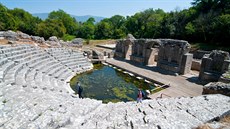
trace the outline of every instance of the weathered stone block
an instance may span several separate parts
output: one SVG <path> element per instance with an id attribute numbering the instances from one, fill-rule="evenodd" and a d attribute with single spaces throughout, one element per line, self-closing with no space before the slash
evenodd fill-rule
<path id="1" fill-rule="evenodd" d="M 210 54 L 204 55 L 204 57 L 202 59 L 200 71 L 199 75 L 199 79 L 204 82 L 217 81 L 218 81 L 222 74 L 229 70 L 230 59 L 229 54 L 230 53 L 218 50 L 213 50 Z"/>
<path id="2" fill-rule="evenodd" d="M 191 69 L 194 70 L 200 71 L 201 64 L 201 60 L 192 60 L 192 64 Z"/>
<path id="3" fill-rule="evenodd" d="M 140 56 L 135 56 L 131 55 L 130 57 L 130 61 L 131 60 L 138 63 L 143 64 L 144 64 L 144 58 Z"/>
<path id="4" fill-rule="evenodd" d="M 189 53 L 185 54 L 184 54 L 182 58 L 180 70 L 180 74 L 185 74 L 190 73 L 191 68 L 192 64 L 193 55 Z"/>
<path id="5" fill-rule="evenodd" d="M 183 56 L 185 55 L 189 52 L 190 46 L 190 45 L 187 41 L 170 39 L 160 39 L 161 43 L 158 54 L 157 66 L 163 69 L 169 70 L 175 72 L 182 74 L 188 73 L 190 70 L 192 62 L 192 57 L 191 55 Z"/>
<path id="6" fill-rule="evenodd" d="M 203 94 L 221 94 L 225 95 L 230 96 L 230 83 L 215 82 L 211 82 L 213 83 L 210 83 L 204 86 L 203 91 L 202 95 Z"/>
<path id="7" fill-rule="evenodd" d="M 117 40 L 116 43 L 115 53 L 115 57 L 123 58 L 129 60 L 130 58 L 130 57 L 132 50 L 132 46 L 133 40 L 125 39 L 127 40 Z"/>

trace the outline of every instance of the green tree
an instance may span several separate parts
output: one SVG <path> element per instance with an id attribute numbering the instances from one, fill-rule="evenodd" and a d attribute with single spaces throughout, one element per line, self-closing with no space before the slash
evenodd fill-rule
<path id="1" fill-rule="evenodd" d="M 66 29 L 66 32 L 71 35 L 75 35 L 76 34 L 77 26 L 78 25 L 75 18 L 72 17 L 68 14 L 62 10 L 59 9 L 58 11 L 53 11 L 49 14 L 48 19 L 58 20 L 61 21 Z"/>
<path id="2" fill-rule="evenodd" d="M 126 20 L 125 17 L 119 15 L 115 15 L 113 16 L 107 20 L 107 21 L 113 29 L 112 30 L 112 35 L 111 37 L 116 39 L 125 37 L 126 35 L 126 29 L 125 24 Z"/>
<path id="3" fill-rule="evenodd" d="M 134 16 L 128 17 L 127 18 L 126 26 L 129 33 L 132 33 L 135 37 L 140 38 L 155 38 L 160 37 L 160 33 L 159 29 L 161 28 L 161 24 L 163 19 L 165 15 L 164 11 L 160 9 L 155 10 L 151 9 L 148 9 L 144 11 L 139 13 L 136 13 Z"/>
<path id="4" fill-rule="evenodd" d="M 17 24 L 15 20 L 13 15 L 8 12 L 9 10 L 4 6 L 0 3 L 0 30 L 17 30 Z"/>
<path id="5" fill-rule="evenodd" d="M 82 24 L 81 23 L 77 31 L 77 36 L 83 38 L 88 39 L 92 39 L 94 38 L 95 28 L 95 24 L 94 26 L 95 19 L 91 17 L 91 19 L 90 17 L 87 21 Z"/>
<path id="6" fill-rule="evenodd" d="M 17 30 L 19 30 L 23 32 L 28 34 L 33 35 L 35 34 L 35 29 L 38 23 L 42 22 L 41 21 L 39 18 L 35 17 L 34 17 L 29 13 L 23 10 L 23 9 L 16 8 L 14 9 L 9 11 L 10 14 L 13 15 L 16 22 L 17 28 Z"/>
<path id="7" fill-rule="evenodd" d="M 36 29 L 36 34 L 45 38 L 46 39 L 47 39 L 52 36 L 63 37 L 66 32 L 66 30 L 62 22 L 58 20 L 48 19 L 46 19 L 46 20 L 38 24 L 37 28 Z"/>
<path id="8" fill-rule="evenodd" d="M 96 25 L 96 29 L 95 36 L 97 39 L 107 39 L 111 38 L 112 34 L 112 26 L 108 23 L 110 22 L 102 21 L 100 22 Z"/>
<path id="9" fill-rule="evenodd" d="M 225 14 L 220 16 L 216 18 L 215 17 L 215 22 L 213 24 L 213 30 L 215 33 L 215 35 L 213 37 L 215 42 L 220 44 L 224 46 L 229 46 L 230 36 L 230 14 Z"/>

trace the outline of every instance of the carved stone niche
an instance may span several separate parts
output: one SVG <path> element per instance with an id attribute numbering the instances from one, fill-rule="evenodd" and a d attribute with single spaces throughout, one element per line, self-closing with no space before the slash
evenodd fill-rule
<path id="1" fill-rule="evenodd" d="M 118 58 L 124 58 L 124 53 L 122 52 L 123 48 L 123 44 L 124 40 L 117 40 L 116 42 L 115 53 L 115 57 Z"/>
<path id="2" fill-rule="evenodd" d="M 115 54 L 114 56 L 117 58 L 122 58 L 128 60 L 130 59 L 130 57 L 132 49 L 132 45 L 134 41 L 135 40 L 125 39 L 121 39 L 123 40 L 119 40 L 115 41 L 118 43 L 116 43 Z"/>
<path id="3" fill-rule="evenodd" d="M 132 55 L 130 56 L 130 60 L 132 60 L 132 61 L 140 63 L 144 65 L 153 65 L 155 62 L 155 56 L 157 55 L 158 51 L 159 44 L 160 42 L 159 40 L 151 39 L 137 39 L 139 40 L 135 40 L 132 47 Z"/>
<path id="4" fill-rule="evenodd" d="M 185 74 L 190 72 L 192 63 L 193 55 L 189 53 L 188 53 L 190 49 L 191 48 L 189 43 L 188 42 L 183 40 L 165 39 L 159 39 L 161 42 L 161 44 L 159 48 L 158 57 L 157 66 L 163 69 L 167 70 L 181 74 Z"/>
<path id="5" fill-rule="evenodd" d="M 214 50 L 209 54 L 204 55 L 202 59 L 200 72 L 199 75 L 199 79 L 204 82 L 218 81 L 222 75 L 223 74 L 229 70 L 230 59 L 229 54 L 229 53 L 224 51 L 218 50 Z"/>

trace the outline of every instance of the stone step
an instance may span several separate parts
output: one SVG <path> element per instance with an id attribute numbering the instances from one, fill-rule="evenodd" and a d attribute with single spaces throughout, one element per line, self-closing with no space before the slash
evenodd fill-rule
<path id="1" fill-rule="evenodd" d="M 59 71 L 68 69 L 68 68 L 62 65 L 59 65 L 55 67 L 46 73 L 47 75 L 55 77 L 55 74 Z"/>

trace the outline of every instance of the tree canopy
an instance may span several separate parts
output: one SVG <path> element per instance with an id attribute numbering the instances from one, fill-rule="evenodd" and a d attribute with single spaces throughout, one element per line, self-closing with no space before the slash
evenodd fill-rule
<path id="1" fill-rule="evenodd" d="M 228 41 L 230 40 L 230 0 L 195 0 L 191 3 L 193 7 L 179 11 L 177 10 L 169 12 L 165 12 L 161 9 L 148 9 L 141 12 L 138 12 L 132 16 L 125 16 L 115 15 L 110 18 L 106 18 L 96 24 L 94 18 L 90 18 L 85 22 L 81 23 L 63 10 L 52 11 L 46 20 L 42 20 L 21 9 L 16 8 L 11 10 L 0 3 L 0 30 L 18 30 L 32 35 L 35 34 L 39 36 L 43 36 L 46 39 L 54 35 L 60 38 L 68 36 L 79 37 L 87 39 L 115 39 L 124 38 L 129 33 L 133 34 L 137 38 L 174 38 L 187 40 L 191 42 L 202 42 L 212 44 L 216 44 L 224 46 L 228 45 Z"/>

